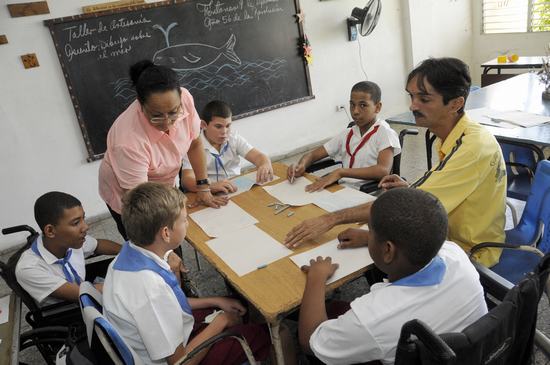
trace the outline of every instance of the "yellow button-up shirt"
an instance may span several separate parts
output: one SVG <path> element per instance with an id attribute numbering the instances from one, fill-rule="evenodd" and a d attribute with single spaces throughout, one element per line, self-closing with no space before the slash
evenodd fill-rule
<path id="1" fill-rule="evenodd" d="M 494 136 L 477 122 L 471 121 L 465 114 L 458 122 L 444 141 L 437 138 L 435 142 L 440 159 L 439 165 L 435 166 L 411 186 L 432 193 L 440 199 L 449 216 L 449 228 L 448 239 L 457 243 L 467 252 L 476 244 L 484 242 L 504 242 L 505 238 L 504 228 L 505 224 L 506 175 L 505 164 L 501 150 Z M 477 261 L 489 267 L 497 263 L 502 249 L 482 249 L 474 255 Z"/>

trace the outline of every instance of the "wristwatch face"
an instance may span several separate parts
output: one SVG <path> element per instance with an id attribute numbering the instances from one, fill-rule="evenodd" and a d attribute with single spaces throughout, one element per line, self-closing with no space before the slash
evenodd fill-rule
<path id="1" fill-rule="evenodd" d="M 196 181 L 196 185 L 209 185 L 209 180 L 207 179 L 201 179 Z"/>

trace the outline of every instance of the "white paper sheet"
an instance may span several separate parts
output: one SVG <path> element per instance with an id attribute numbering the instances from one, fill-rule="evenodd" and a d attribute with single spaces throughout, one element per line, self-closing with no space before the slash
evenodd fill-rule
<path id="1" fill-rule="evenodd" d="M 311 259 L 315 259 L 319 256 L 324 257 L 331 257 L 333 263 L 338 263 L 339 267 L 331 278 L 326 282 L 329 284 L 338 280 L 368 265 L 373 263 L 367 247 L 363 247 L 347 249 L 339 249 L 337 248 L 339 241 L 335 239 L 308 251 L 289 257 L 299 268 L 305 265 L 309 265 Z"/>
<path id="2" fill-rule="evenodd" d="M 322 191 L 310 193 L 305 191 L 306 186 L 312 183 L 312 182 L 304 177 L 298 177 L 292 184 L 287 180 L 274 185 L 263 187 L 268 193 L 283 203 L 295 206 L 301 206 L 313 203 L 318 199 L 331 194 L 329 191 L 323 189 Z"/>
<path id="3" fill-rule="evenodd" d="M 292 251 L 287 248 L 256 226 L 251 226 L 225 234 L 224 236 L 207 241 L 208 246 L 240 277 L 255 270 L 260 269 L 275 261 L 292 254 Z"/>
<path id="4" fill-rule="evenodd" d="M 550 116 L 541 115 L 514 110 L 504 111 L 500 111 L 488 108 L 477 108 L 475 109 L 471 109 L 466 111 L 471 118 L 479 123 L 494 126 L 505 128 L 530 127 L 550 122 Z"/>
<path id="5" fill-rule="evenodd" d="M 327 211 L 332 212 L 343 209 L 363 204 L 369 202 L 374 201 L 376 198 L 370 194 L 364 193 L 360 191 L 346 187 L 336 192 L 332 193 L 328 195 L 319 196 L 314 203 L 314 204 Z"/>
<path id="6" fill-rule="evenodd" d="M 207 208 L 190 214 L 190 218 L 194 220 L 203 230 L 209 237 L 219 237 L 230 232 L 249 226 L 252 226 L 259 222 L 253 217 L 233 202 L 229 201 L 227 205 L 218 209 L 212 208 Z"/>
<path id="7" fill-rule="evenodd" d="M 0 316 L 0 324 L 2 324 L 8 322 L 9 318 L 9 313 L 10 295 L 3 296 L 5 297 L 0 298 L 0 311 L 1 309 Z"/>
<path id="8" fill-rule="evenodd" d="M 236 185 L 238 189 L 236 192 L 228 194 L 227 196 L 232 197 L 240 194 L 244 192 L 248 191 L 255 185 L 261 186 L 268 183 L 260 184 L 256 183 L 256 172 L 254 172 L 231 179 L 232 182 Z M 273 180 L 278 179 L 278 176 L 273 176 Z"/>

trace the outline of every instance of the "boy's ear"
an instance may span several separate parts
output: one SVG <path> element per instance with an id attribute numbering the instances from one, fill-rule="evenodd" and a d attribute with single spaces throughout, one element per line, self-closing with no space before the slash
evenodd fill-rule
<path id="1" fill-rule="evenodd" d="M 55 226 L 52 224 L 46 224 L 48 225 L 44 226 L 43 231 L 44 236 L 48 238 L 54 238 L 56 233 Z"/>
<path id="2" fill-rule="evenodd" d="M 395 259 L 396 257 L 396 253 L 397 253 L 395 244 L 391 241 L 388 240 L 383 243 L 383 257 L 382 255 L 385 264 L 388 265 L 392 263 Z"/>
<path id="3" fill-rule="evenodd" d="M 201 129 L 205 129 L 207 126 L 206 120 L 205 122 L 202 118 L 201 120 Z"/>
<path id="4" fill-rule="evenodd" d="M 375 112 L 378 113 L 381 111 L 382 106 L 382 102 L 379 102 L 375 104 Z"/>
<path id="5" fill-rule="evenodd" d="M 158 234 L 163 241 L 165 242 L 169 242 L 170 238 L 170 229 L 167 227 L 169 226 L 165 226 L 161 228 L 160 227 Z"/>

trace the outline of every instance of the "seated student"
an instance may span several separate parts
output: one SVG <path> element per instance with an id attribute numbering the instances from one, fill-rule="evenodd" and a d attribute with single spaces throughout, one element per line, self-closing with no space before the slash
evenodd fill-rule
<path id="1" fill-rule="evenodd" d="M 311 260 L 311 265 L 303 268 L 308 274 L 299 317 L 299 338 L 301 346 L 307 351 L 311 350 L 317 358 L 326 363 L 361 363 L 380 359 L 385 364 L 393 363 L 401 328 L 408 320 L 419 319 L 425 322 L 437 333 L 460 331 L 487 313 L 483 290 L 479 280 L 479 275 L 462 249 L 453 242 L 445 241 L 447 230 L 447 215 L 441 203 L 432 194 L 416 189 L 394 189 L 383 194 L 372 204 L 368 247 L 370 255 L 377 267 L 388 275 L 387 281 L 373 285 L 369 293 L 350 302 L 351 309 L 335 319 L 327 319 L 325 307 L 325 283 L 338 267 L 338 263 L 332 263 L 330 257 Z"/>
<path id="2" fill-rule="evenodd" d="M 85 257 L 95 254 L 116 255 L 120 250 L 120 245 L 109 240 L 101 239 L 97 240 L 87 234 L 89 226 L 85 221 L 85 214 L 81 203 L 77 198 L 62 192 L 52 191 L 43 195 L 36 200 L 34 207 L 35 219 L 42 233 L 21 256 L 16 266 L 15 272 L 18 283 L 41 305 L 52 304 L 61 300 L 74 302 L 78 302 L 79 288 L 80 282 L 86 279 Z M 95 286 L 101 291 L 101 283 Z"/>
<path id="3" fill-rule="evenodd" d="M 185 237 L 188 223 L 185 205 L 186 198 L 181 191 L 161 184 L 149 182 L 139 185 L 123 197 L 122 219 L 130 239 L 109 267 L 105 281 L 103 295 L 104 313 L 107 318 L 146 364 L 172 364 L 206 340 L 228 329 L 241 334 L 246 338 L 257 360 L 265 360 L 270 352 L 270 338 L 265 326 L 239 323 L 246 310 L 238 300 L 223 297 L 187 298 L 180 287 L 179 278 L 172 270 L 179 272 L 179 265 L 169 265 L 166 260 L 167 254 L 180 245 Z M 236 340 L 226 339 L 213 345 L 208 351 L 201 352 L 192 363 L 211 364 L 242 364 L 247 358 Z M 214 307 L 222 309 L 222 313 L 217 316 L 207 325 L 203 323 L 205 316 L 211 313 Z"/>
<path id="4" fill-rule="evenodd" d="M 240 161 L 241 156 L 257 167 L 256 180 L 259 184 L 273 180 L 273 171 L 270 160 L 267 156 L 251 146 L 242 136 L 231 130 L 232 118 L 232 112 L 229 105 L 222 101 L 215 100 L 208 103 L 204 108 L 202 114 L 201 127 L 203 131 L 201 138 L 204 146 L 207 162 L 207 171 L 212 193 L 231 193 L 237 190 L 235 184 L 228 179 L 241 174 Z M 189 160 L 185 157 L 183 161 L 182 184 L 186 189 L 193 192 L 197 191 L 196 179 Z"/>
<path id="5" fill-rule="evenodd" d="M 356 84 L 352 87 L 350 99 L 350 113 L 356 125 L 343 131 L 328 142 L 303 156 L 296 165 L 289 166 L 286 177 L 292 182 L 295 177 L 302 176 L 307 168 L 313 163 L 328 156 L 338 161 L 342 161 L 342 167 L 335 170 L 306 187 L 306 191 L 317 191 L 339 181 L 345 185 L 357 189 L 368 180 L 379 180 L 391 172 L 394 156 L 399 154 L 401 150 L 397 133 L 383 120 L 376 118 L 382 107 L 381 98 L 381 90 L 375 82 L 365 81 Z"/>

